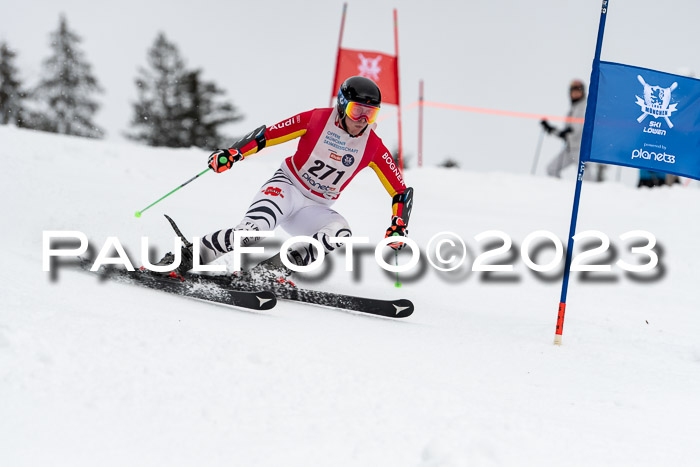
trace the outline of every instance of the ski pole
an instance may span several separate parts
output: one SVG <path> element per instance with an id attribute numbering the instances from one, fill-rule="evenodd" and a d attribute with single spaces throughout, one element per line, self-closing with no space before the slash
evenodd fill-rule
<path id="1" fill-rule="evenodd" d="M 172 194 L 193 181 L 205 173 L 212 169 L 208 168 L 196 175 L 176 188 L 149 205 L 143 209 L 135 212 L 135 217 L 140 218 L 142 213 L 153 206 Z"/>
<path id="2" fill-rule="evenodd" d="M 537 145 L 535 155 L 531 172 L 532 175 L 535 175 L 540 154 L 543 141 L 544 133 L 545 133 L 544 128 L 543 128 L 540 133 L 539 139 Z"/>
<path id="3" fill-rule="evenodd" d="M 396 278 L 395 287 L 400 288 L 402 285 L 399 278 L 399 273 L 397 270 L 396 274 Z M 398 250 L 395 250 L 395 263 L 398 268 Z"/>

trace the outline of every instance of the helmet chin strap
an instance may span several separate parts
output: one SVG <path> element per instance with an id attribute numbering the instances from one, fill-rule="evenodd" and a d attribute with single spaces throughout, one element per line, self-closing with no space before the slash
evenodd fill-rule
<path id="1" fill-rule="evenodd" d="M 349 131 L 345 122 L 345 116 L 343 116 L 340 120 L 341 127 L 349 134 Z"/>
<path id="2" fill-rule="evenodd" d="M 345 120 L 347 116 L 343 116 L 340 120 L 341 127 L 351 136 L 349 137 L 357 137 L 361 136 L 368 127 L 368 123 L 357 135 L 352 135 L 347 127 Z"/>

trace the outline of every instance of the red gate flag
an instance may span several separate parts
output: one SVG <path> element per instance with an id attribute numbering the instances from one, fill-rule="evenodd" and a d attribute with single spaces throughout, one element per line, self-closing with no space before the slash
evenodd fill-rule
<path id="1" fill-rule="evenodd" d="M 351 76 L 362 76 L 373 80 L 380 87 L 382 98 L 382 103 L 397 105 L 399 104 L 398 92 L 398 82 L 397 61 L 395 56 L 385 54 L 371 51 L 363 51 L 347 49 L 339 49 L 335 87 L 334 88 L 336 93 L 344 81 Z"/>

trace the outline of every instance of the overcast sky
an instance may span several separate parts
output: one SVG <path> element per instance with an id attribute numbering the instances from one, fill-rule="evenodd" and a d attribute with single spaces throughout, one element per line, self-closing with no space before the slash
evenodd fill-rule
<path id="1" fill-rule="evenodd" d="M 108 132 L 107 139 L 121 140 L 131 118 L 137 68 L 146 64 L 146 53 L 160 30 L 178 46 L 189 67 L 204 69 L 204 78 L 215 81 L 246 117 L 230 131 L 239 135 L 262 124 L 270 125 L 296 113 L 329 104 L 343 0 L 307 0 L 303 2 L 268 0 L 175 2 L 162 0 L 85 1 L 81 0 L 3 0 L 0 35 L 18 54 L 17 64 L 27 87 L 36 84 L 42 60 L 49 55 L 49 33 L 57 29 L 60 12 L 66 15 L 69 26 L 83 38 L 82 48 L 106 94 L 99 96 L 102 106 L 96 120 Z M 417 100 L 419 79 L 425 79 L 425 100 L 454 104 L 542 114 L 564 115 L 568 109 L 568 82 L 578 76 L 588 83 L 600 14 L 601 0 L 477 1 L 421 1 L 349 0 L 343 46 L 394 53 L 392 10 L 398 8 L 401 91 L 404 106 Z M 676 73 L 700 70 L 700 27 L 700 0 L 611 0 L 602 59 Z M 539 134 L 538 121 L 426 108 L 424 147 L 426 165 L 435 164 L 450 156 L 460 161 L 463 168 L 529 173 Z M 415 161 L 417 142 L 417 110 L 404 112 L 404 150 Z M 383 121 L 377 131 L 390 149 L 396 146 L 396 119 L 390 118 Z M 549 138 L 541 151 L 540 174 L 561 143 Z M 383 113 L 389 115 L 395 108 L 384 106 Z"/>

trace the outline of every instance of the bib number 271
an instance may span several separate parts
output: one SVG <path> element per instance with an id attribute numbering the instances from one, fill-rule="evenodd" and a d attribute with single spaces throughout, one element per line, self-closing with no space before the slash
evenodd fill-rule
<path id="1" fill-rule="evenodd" d="M 330 176 L 335 173 L 335 179 L 330 183 L 335 186 L 342 178 L 346 171 L 339 171 L 333 167 L 327 165 L 323 162 L 319 160 L 314 160 L 314 167 L 309 168 L 308 172 L 316 177 L 321 180 L 324 180 Z M 320 174 L 318 173 L 324 171 Z"/>

